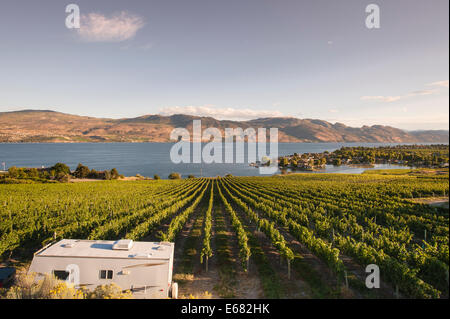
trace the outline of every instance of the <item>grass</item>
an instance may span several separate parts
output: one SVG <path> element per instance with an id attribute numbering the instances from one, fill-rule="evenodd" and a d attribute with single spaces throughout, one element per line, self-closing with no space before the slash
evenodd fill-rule
<path id="1" fill-rule="evenodd" d="M 259 276 L 264 293 L 265 297 L 271 299 L 279 299 L 284 297 L 284 293 L 278 276 L 274 270 L 271 266 L 267 258 L 262 249 L 259 245 L 255 237 L 247 230 L 247 235 L 251 251 L 251 257 L 256 265 Z"/>
<path id="2" fill-rule="evenodd" d="M 336 298 L 339 294 L 337 290 L 333 290 L 327 285 L 326 285 L 317 273 L 302 257 L 302 256 L 297 254 L 292 262 L 292 266 L 294 270 L 300 274 L 302 279 L 309 285 L 310 288 L 311 298 L 322 299 Z"/>
<path id="3" fill-rule="evenodd" d="M 199 257 L 197 249 L 199 241 L 201 237 L 201 228 L 203 224 L 203 215 L 200 215 L 195 221 L 187 239 L 186 239 L 184 247 L 184 251 L 181 264 L 182 273 L 193 273 L 195 261 L 195 258 Z M 203 206 L 201 209 L 202 210 Z"/>
<path id="4" fill-rule="evenodd" d="M 229 242 L 229 235 L 226 230 L 225 222 L 223 214 L 222 208 L 221 206 L 214 210 L 215 216 L 215 236 L 214 236 L 217 254 L 219 270 L 219 283 L 214 288 L 221 298 L 231 298 L 235 297 L 235 287 L 237 283 L 236 278 L 236 268 L 233 262 L 231 248 Z"/>

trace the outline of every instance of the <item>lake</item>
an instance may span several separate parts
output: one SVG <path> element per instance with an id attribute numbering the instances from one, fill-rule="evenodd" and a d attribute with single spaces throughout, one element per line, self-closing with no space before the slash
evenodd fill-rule
<path id="1" fill-rule="evenodd" d="M 172 172 L 178 172 L 184 177 L 190 174 L 197 176 L 211 177 L 229 174 L 237 176 L 260 176 L 259 169 L 248 165 L 246 154 L 237 154 L 236 157 L 244 157 L 245 163 L 221 164 L 223 163 L 201 164 L 187 163 L 173 164 L 170 158 L 170 150 L 174 143 L 33 143 L 13 144 L 5 143 L 0 145 L 0 165 L 3 161 L 7 168 L 12 166 L 23 167 L 49 167 L 58 162 L 65 163 L 74 169 L 81 163 L 97 170 L 116 168 L 121 175 L 132 176 L 138 174 L 151 177 L 156 174 L 165 179 Z M 391 145 L 399 145 L 394 143 L 279 143 L 278 150 L 278 155 L 289 155 L 297 153 L 333 151 L 344 146 L 364 146 L 371 147 Z M 372 168 L 363 168 L 343 166 L 337 167 L 329 165 L 325 169 L 313 173 L 361 173 L 366 169 L 408 168 L 403 166 L 379 164 Z"/>

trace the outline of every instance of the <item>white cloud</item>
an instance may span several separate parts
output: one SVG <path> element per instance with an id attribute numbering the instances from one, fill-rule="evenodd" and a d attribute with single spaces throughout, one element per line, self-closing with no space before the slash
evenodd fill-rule
<path id="1" fill-rule="evenodd" d="M 364 100 L 379 100 L 385 102 L 392 102 L 397 101 L 403 98 L 402 96 L 363 96 L 359 99 Z"/>
<path id="2" fill-rule="evenodd" d="M 449 80 L 445 80 L 443 81 L 439 81 L 427 84 L 427 86 L 433 86 L 444 87 L 448 88 L 449 86 Z"/>
<path id="3" fill-rule="evenodd" d="M 420 96 L 431 95 L 439 93 L 439 90 L 435 88 L 431 89 L 429 89 L 419 90 L 413 91 L 407 94 L 396 96 L 363 96 L 359 99 L 362 100 L 376 100 L 389 103 L 389 102 L 393 102 L 407 98 L 408 98 L 416 96 Z M 435 82 L 425 85 L 427 86 L 444 87 L 448 87 L 449 83 L 449 81 L 437 81 L 439 82 Z"/>
<path id="4" fill-rule="evenodd" d="M 189 115 L 202 116 L 208 116 L 213 117 L 219 119 L 242 120 L 259 118 L 272 117 L 280 117 L 284 115 L 279 111 L 265 110 L 240 109 L 232 108 L 216 108 L 209 105 L 205 106 L 178 106 L 164 107 L 159 110 L 161 115 L 185 114 Z"/>
<path id="5" fill-rule="evenodd" d="M 434 90 L 422 90 L 414 91 L 404 97 L 410 96 L 414 96 L 429 95 L 437 93 L 437 90 L 433 89 Z"/>
<path id="6" fill-rule="evenodd" d="M 144 22 L 142 18 L 124 11 L 121 12 L 110 17 L 96 13 L 91 13 L 81 16 L 81 20 L 80 27 L 77 31 L 81 39 L 91 42 L 120 42 L 131 38 L 135 36 L 137 31 L 144 26 Z"/>

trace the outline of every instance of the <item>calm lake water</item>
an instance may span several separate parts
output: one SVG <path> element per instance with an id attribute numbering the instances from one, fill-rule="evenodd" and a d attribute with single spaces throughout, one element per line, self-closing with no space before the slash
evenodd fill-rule
<path id="1" fill-rule="evenodd" d="M 0 144 L 0 169 L 3 169 L 2 162 L 6 163 L 6 168 L 13 166 L 22 167 L 49 167 L 58 162 L 65 163 L 74 169 L 81 163 L 97 170 L 116 168 L 122 174 L 126 176 L 132 176 L 139 174 L 152 177 L 156 174 L 165 179 L 172 172 L 178 172 L 184 177 L 190 174 L 207 177 L 222 176 L 229 174 L 237 176 L 260 176 L 259 169 L 249 166 L 246 155 L 247 151 L 242 154 L 235 154 L 236 158 L 244 157 L 245 163 L 221 164 L 223 163 L 201 164 L 187 163 L 173 164 L 170 158 L 170 150 L 174 143 L 38 143 L 27 143 L 23 144 Z M 278 150 L 278 155 L 290 155 L 296 153 L 333 151 L 344 146 L 366 146 L 370 147 L 388 145 L 399 145 L 392 143 L 279 143 Z M 326 169 L 314 173 L 361 173 L 369 168 L 359 168 L 344 166 L 336 167 L 329 165 Z M 403 166 L 391 165 L 376 165 L 374 169 L 399 168 L 408 168 Z"/>

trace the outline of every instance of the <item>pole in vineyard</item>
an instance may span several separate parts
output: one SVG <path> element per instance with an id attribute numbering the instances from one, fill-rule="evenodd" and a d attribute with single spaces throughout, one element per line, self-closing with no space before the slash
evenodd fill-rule
<path id="1" fill-rule="evenodd" d="M 345 285 L 348 290 L 349 287 L 348 282 L 348 278 L 347 271 L 344 270 L 345 281 Z"/>
<path id="2" fill-rule="evenodd" d="M 288 279 L 291 279 L 291 269 L 290 265 L 291 267 L 290 262 L 291 262 L 290 259 L 287 259 L 288 271 Z"/>

